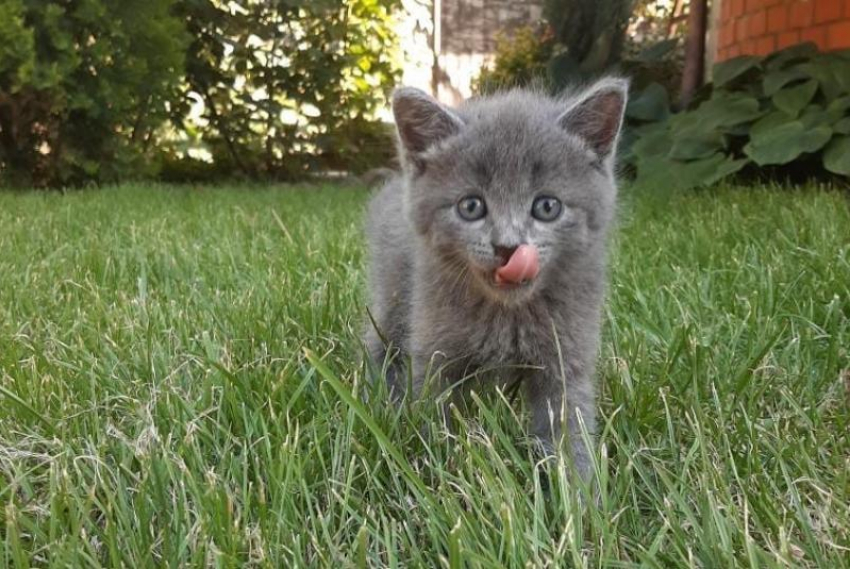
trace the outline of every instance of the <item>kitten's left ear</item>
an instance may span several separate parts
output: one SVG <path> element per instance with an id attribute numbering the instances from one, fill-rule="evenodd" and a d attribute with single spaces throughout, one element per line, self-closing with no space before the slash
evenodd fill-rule
<path id="1" fill-rule="evenodd" d="M 607 78 L 599 81 L 581 94 L 569 109 L 559 117 L 558 122 L 565 130 L 582 138 L 597 155 L 602 162 L 613 155 L 621 127 L 628 94 L 628 80 L 616 78 Z"/>

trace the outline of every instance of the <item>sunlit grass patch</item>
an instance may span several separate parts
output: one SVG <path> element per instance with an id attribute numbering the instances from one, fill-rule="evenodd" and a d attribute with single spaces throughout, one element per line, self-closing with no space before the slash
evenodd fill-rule
<path id="1" fill-rule="evenodd" d="M 550 491 L 542 489 L 533 453 L 524 436 L 522 407 L 488 393 L 453 434 L 443 432 L 436 405 L 390 406 L 365 379 L 358 338 L 363 321 L 363 248 L 360 225 L 366 192 L 340 188 L 192 190 L 128 186 L 69 194 L 0 195 L 0 501 L 5 515 L 0 543 L 4 565 L 118 566 L 204 565 L 243 566 L 609 566 L 850 566 L 850 405 L 846 371 L 850 365 L 850 215 L 845 194 L 821 189 L 725 188 L 661 199 L 624 193 L 621 228 L 615 244 L 600 372 L 603 420 L 598 452 L 599 498 L 578 501 L 564 465 L 552 460 L 543 465 Z"/>

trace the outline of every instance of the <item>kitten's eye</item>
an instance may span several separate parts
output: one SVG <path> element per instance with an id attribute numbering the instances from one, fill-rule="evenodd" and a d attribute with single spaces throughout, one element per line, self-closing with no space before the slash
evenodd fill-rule
<path id="1" fill-rule="evenodd" d="M 486 206 L 482 198 L 474 196 L 468 196 L 460 200 L 457 205 L 457 209 L 460 216 L 467 221 L 475 221 L 483 218 L 487 212 Z"/>
<path id="2" fill-rule="evenodd" d="M 554 221 L 560 215 L 562 208 L 561 202 L 557 198 L 544 196 L 535 199 L 532 206 L 532 216 L 540 221 L 549 222 Z"/>

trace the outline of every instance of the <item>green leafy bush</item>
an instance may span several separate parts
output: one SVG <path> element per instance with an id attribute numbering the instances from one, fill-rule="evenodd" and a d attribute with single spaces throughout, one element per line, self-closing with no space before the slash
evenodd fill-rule
<path id="1" fill-rule="evenodd" d="M 376 120 L 376 111 L 385 104 L 399 69 L 391 16 L 398 0 L 292 0 L 285 2 L 230 2 L 225 5 L 214 0 L 183 0 L 177 5 L 194 39 L 187 56 L 187 88 L 184 113 L 191 103 L 202 107 L 201 120 L 183 121 L 182 129 L 192 131 L 197 142 L 212 153 L 213 162 L 230 164 L 243 178 L 292 179 L 318 169 L 334 168 L 360 172 L 386 161 L 393 148 L 392 138 Z"/>
<path id="2" fill-rule="evenodd" d="M 631 127 L 626 137 L 626 158 L 635 166 L 639 182 L 654 185 L 689 187 L 708 185 L 738 172 L 780 177 L 803 178 L 835 175 L 850 178 L 850 51 L 821 53 L 812 44 L 801 44 L 764 57 L 744 56 L 721 63 L 714 67 L 712 84 L 707 85 L 690 109 L 672 115 L 666 90 L 657 84 L 650 84 L 632 99 L 626 113 Z"/>
<path id="3" fill-rule="evenodd" d="M 550 28 L 545 26 L 534 27 L 526 26 L 515 30 L 512 34 L 500 33 L 497 40 L 497 46 L 492 65 L 484 67 L 473 85 L 474 92 L 483 93 L 490 93 L 503 89 L 540 84 L 545 86 L 549 84 L 549 65 L 555 45 L 554 38 Z"/>
<path id="4" fill-rule="evenodd" d="M 274 2 L 199 0 L 0 0 L 0 184 L 10 186 L 64 186 L 160 176 L 168 179 L 195 180 L 240 176 L 255 179 L 291 179 L 320 168 L 359 172 L 387 161 L 392 152 L 392 138 L 377 119 L 376 111 L 384 105 L 398 69 L 391 15 L 399 0 L 291 0 Z"/>
<path id="5" fill-rule="evenodd" d="M 633 7 L 633 0 L 547 0 L 545 4 L 545 15 L 554 33 L 556 44 L 555 53 L 549 64 L 549 74 L 557 89 L 575 82 L 610 70 L 620 63 L 625 45 L 625 34 Z"/>
<path id="6" fill-rule="evenodd" d="M 555 92 L 607 72 L 618 72 L 644 75 L 650 74 L 653 79 L 672 86 L 671 79 L 677 80 L 681 63 L 670 57 L 678 40 L 631 42 L 630 53 L 625 58 L 627 43 L 625 34 L 634 5 L 633 0 L 547 0 L 545 7 L 546 22 L 536 27 L 528 26 L 500 35 L 493 63 L 482 70 L 473 90 L 481 93 L 488 93 L 507 88 L 532 85 Z M 643 7 L 647 2 L 638 2 Z"/>
<path id="7" fill-rule="evenodd" d="M 3 0 L 0 4 L 0 180 L 6 184 L 28 186 L 66 185 L 141 176 L 153 170 L 151 143 L 159 127 L 169 118 L 169 102 L 178 99 L 183 73 L 183 59 L 188 40 L 182 22 L 171 14 L 172 0 L 82 0 L 71 2 L 40 0 Z"/>

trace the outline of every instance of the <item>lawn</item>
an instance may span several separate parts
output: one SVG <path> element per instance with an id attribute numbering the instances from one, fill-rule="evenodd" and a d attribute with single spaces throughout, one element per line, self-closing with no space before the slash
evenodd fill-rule
<path id="1" fill-rule="evenodd" d="M 7 566 L 220 566 L 225 567 L 380 566 L 790 566 L 850 567 L 850 207 L 846 194 L 825 189 L 727 188 L 671 196 L 633 195 L 625 189 L 599 370 L 604 430 L 599 439 L 599 500 L 578 500 L 563 465 L 553 460 L 540 466 L 549 490 L 545 492 L 522 427 L 523 410 L 496 394 L 483 394 L 468 421 L 451 437 L 441 432 L 434 403 L 396 409 L 383 403 L 381 388 L 365 384 L 358 337 L 363 315 L 363 247 L 359 225 L 367 193 L 352 188 L 199 190 L 126 187 L 74 193 L 0 194 L 0 486 L 2 563 Z"/>

